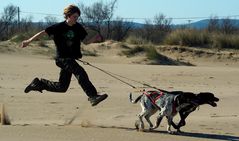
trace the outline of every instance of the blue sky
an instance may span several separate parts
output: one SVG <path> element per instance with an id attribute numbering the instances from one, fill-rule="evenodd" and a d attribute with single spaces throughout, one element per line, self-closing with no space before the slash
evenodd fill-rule
<path id="1" fill-rule="evenodd" d="M 139 18 L 132 21 L 140 22 L 144 22 L 145 20 L 140 18 L 148 18 L 149 19 L 154 17 L 157 13 L 162 13 L 168 17 L 173 18 L 198 17 L 209 17 L 213 15 L 216 16 L 225 16 L 238 15 L 234 17 L 229 17 L 235 19 L 239 18 L 239 0 L 118 0 L 116 7 L 115 13 L 115 17 L 130 18 Z M 43 20 L 46 15 L 42 14 L 36 14 L 39 13 L 44 13 L 55 14 L 59 21 L 63 20 L 63 16 L 61 16 L 63 12 L 64 7 L 70 4 L 74 4 L 78 5 L 80 1 L 86 5 L 90 5 L 95 2 L 100 1 L 100 0 L 1 0 L 0 13 L 3 13 L 3 8 L 10 4 L 21 7 L 19 9 L 23 12 L 20 17 L 33 16 L 33 21 L 38 21 Z M 189 19 L 175 19 L 172 23 L 187 23 Z M 200 19 L 192 19 L 192 22 L 200 20 Z M 104 2 L 109 2 L 112 0 L 102 0 Z M 30 11 L 32 13 L 26 13 Z"/>

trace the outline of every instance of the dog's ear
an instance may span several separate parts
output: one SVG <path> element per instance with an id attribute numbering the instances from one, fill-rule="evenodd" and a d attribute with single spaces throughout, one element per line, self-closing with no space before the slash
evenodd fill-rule
<path id="1" fill-rule="evenodd" d="M 196 96 L 202 99 L 206 99 L 210 100 L 219 101 L 219 98 L 215 97 L 213 93 L 209 92 L 201 92 Z"/>
<path id="2" fill-rule="evenodd" d="M 214 97 L 214 94 L 210 92 L 201 92 L 198 94 L 203 95 L 213 95 Z"/>

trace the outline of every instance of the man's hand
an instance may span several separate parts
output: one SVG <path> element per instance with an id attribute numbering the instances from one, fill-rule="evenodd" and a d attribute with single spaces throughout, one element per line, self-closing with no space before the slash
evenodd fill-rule
<path id="1" fill-rule="evenodd" d="M 33 41 L 41 36 L 46 34 L 45 30 L 43 30 L 39 32 L 30 38 L 31 39 L 25 40 L 23 41 L 20 46 L 22 48 L 26 47 L 30 44 L 29 43 Z"/>
<path id="2" fill-rule="evenodd" d="M 20 47 L 23 48 L 29 45 L 30 41 L 31 40 L 25 40 L 21 43 Z"/>

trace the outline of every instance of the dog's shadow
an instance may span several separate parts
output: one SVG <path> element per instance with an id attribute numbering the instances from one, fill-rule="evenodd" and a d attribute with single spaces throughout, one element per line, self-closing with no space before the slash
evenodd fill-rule
<path id="1" fill-rule="evenodd" d="M 239 141 L 239 137 L 238 136 L 226 135 L 213 134 L 201 133 L 196 133 L 184 132 L 186 133 L 182 133 L 178 135 L 185 136 L 193 137 L 202 138 L 209 139 L 224 140 Z"/>
<path id="2" fill-rule="evenodd" d="M 238 136 L 226 135 L 214 134 L 200 133 L 186 132 L 182 132 L 180 133 L 176 133 L 173 135 L 182 136 L 190 137 L 201 138 L 208 139 L 223 140 L 228 140 L 235 141 L 239 141 L 239 137 Z M 167 131 L 163 131 L 153 130 L 154 131 L 149 131 L 146 133 L 155 133 L 168 134 L 168 132 Z"/>
<path id="3" fill-rule="evenodd" d="M 213 134 L 201 133 L 184 132 L 180 132 L 182 133 L 176 133 L 173 135 L 180 136 L 191 137 L 198 138 L 211 139 L 220 140 L 224 140 L 239 141 L 239 137 L 238 136 L 228 135 Z M 102 128 L 106 128 L 117 129 L 131 131 L 137 131 L 136 128 L 123 127 L 113 126 L 95 126 L 93 127 Z M 169 135 L 167 131 L 158 131 L 160 130 L 147 131 L 146 129 L 145 133 L 157 133 Z"/>

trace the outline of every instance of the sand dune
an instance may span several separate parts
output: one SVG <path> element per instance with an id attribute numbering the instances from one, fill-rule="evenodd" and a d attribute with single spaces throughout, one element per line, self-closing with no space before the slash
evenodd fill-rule
<path id="1" fill-rule="evenodd" d="M 23 91 L 26 85 L 36 76 L 53 80 L 58 80 L 59 68 L 56 67 L 53 60 L 48 57 L 13 53 L 15 54 L 0 54 L 0 103 L 5 104 L 5 109 L 11 123 L 11 125 L 5 125 L 0 127 L 0 140 L 7 141 L 74 141 L 78 140 L 91 141 L 117 141 L 122 140 L 126 141 L 155 140 L 220 140 L 239 140 L 239 113 L 238 109 L 239 105 L 238 98 L 239 100 L 239 65 L 235 62 L 225 65 L 225 63 L 208 63 L 201 61 L 199 66 L 177 66 L 145 65 L 133 64 L 126 58 L 117 56 L 119 55 L 91 57 L 84 57 L 83 59 L 90 62 L 95 65 L 104 69 L 126 77 L 151 84 L 153 86 L 168 90 L 178 90 L 195 92 L 195 93 L 208 91 L 214 93 L 220 100 L 217 107 L 212 107 L 208 105 L 204 105 L 190 115 L 187 121 L 187 125 L 181 129 L 186 133 L 179 135 L 168 135 L 166 132 L 166 120 L 162 120 L 162 124 L 155 132 L 137 132 L 134 127 L 134 123 L 140 110 L 140 106 L 129 103 L 128 94 L 132 91 L 134 98 L 141 93 L 89 66 L 83 66 L 87 71 L 92 81 L 100 92 L 105 92 L 109 94 L 109 97 L 106 101 L 95 107 L 91 107 L 86 96 L 77 83 L 76 79 L 73 77 L 69 90 L 65 93 L 53 93 L 44 91 L 43 93 L 32 92 L 26 95 Z M 131 82 L 130 83 L 140 88 L 142 85 Z M 177 116 L 175 120 L 179 120 Z"/>

